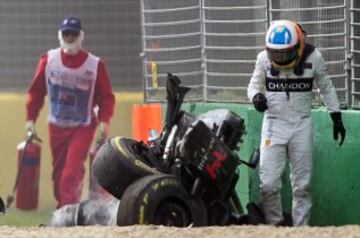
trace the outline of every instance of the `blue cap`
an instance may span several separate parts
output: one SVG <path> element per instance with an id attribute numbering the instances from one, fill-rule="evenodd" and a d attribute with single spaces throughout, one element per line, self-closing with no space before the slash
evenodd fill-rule
<path id="1" fill-rule="evenodd" d="M 59 30 L 63 32 L 64 31 L 68 30 L 80 32 L 82 30 L 81 23 L 80 19 L 79 19 L 75 17 L 67 17 L 61 22 Z"/>

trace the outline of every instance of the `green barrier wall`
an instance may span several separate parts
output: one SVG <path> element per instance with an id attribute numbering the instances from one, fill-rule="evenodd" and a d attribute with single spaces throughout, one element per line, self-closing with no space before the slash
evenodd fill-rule
<path id="1" fill-rule="evenodd" d="M 314 134 L 314 144 L 313 148 L 314 170 L 312 184 L 313 206 L 310 224 L 321 226 L 330 225 L 360 224 L 360 207 L 359 203 L 360 193 L 360 136 L 358 135 L 360 131 L 360 111 L 347 110 L 343 112 L 343 119 L 347 132 L 346 139 L 344 144 L 341 148 L 332 138 L 332 122 L 329 115 L 324 108 L 312 110 Z M 261 125 L 263 115 L 254 110 L 252 106 L 235 104 L 223 104 L 211 103 L 207 104 L 199 103 L 194 104 L 184 104 L 183 109 L 196 114 L 219 108 L 227 108 L 235 112 L 245 119 L 246 123 L 247 133 L 244 137 L 239 154 L 242 159 L 248 160 L 254 147 L 259 146 L 260 141 Z M 240 167 L 240 180 L 236 188 L 244 205 L 249 201 L 254 201 L 258 202 L 260 200 L 258 172 L 248 169 L 245 165 Z M 283 198 L 283 204 L 285 212 L 291 212 L 291 188 L 289 180 L 289 168 L 287 168 L 283 176 L 283 181 L 284 185 L 282 190 Z"/>
<path id="2" fill-rule="evenodd" d="M 5 199 L 12 189 L 15 181 L 17 161 L 16 146 L 25 138 L 25 107 L 25 98 L 24 94 L 12 94 L 2 93 L 0 96 L 0 112 L 1 110 L 0 135 L 0 196 Z M 51 160 L 49 148 L 46 117 L 47 117 L 47 103 L 43 108 L 36 124 L 36 128 L 39 135 L 43 140 L 42 146 L 41 159 L 39 208 L 44 210 L 54 208 L 55 204 L 53 196 L 51 173 Z M 143 103 L 143 98 L 142 93 L 116 93 L 116 103 L 114 116 L 111 123 L 110 132 L 110 136 L 116 136 L 121 135 L 131 137 L 131 113 L 132 105 L 136 103 Z M 86 163 L 86 170 L 83 193 L 84 199 L 87 195 L 88 181 L 88 173 L 89 163 Z"/>

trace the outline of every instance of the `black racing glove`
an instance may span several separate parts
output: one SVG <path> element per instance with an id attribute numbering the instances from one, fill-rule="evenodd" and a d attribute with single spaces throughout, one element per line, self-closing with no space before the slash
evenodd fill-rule
<path id="1" fill-rule="evenodd" d="M 253 103 L 256 110 L 260 112 L 263 112 L 268 109 L 267 102 L 267 100 L 264 94 L 262 93 L 257 93 L 253 98 L 252 103 Z"/>
<path id="2" fill-rule="evenodd" d="M 333 125 L 333 137 L 337 142 L 338 138 L 338 137 L 340 133 L 341 139 L 339 145 L 341 146 L 343 143 L 345 138 L 346 132 L 346 130 L 344 126 L 342 121 L 342 117 L 341 112 L 331 112 L 330 115 L 334 124 Z"/>

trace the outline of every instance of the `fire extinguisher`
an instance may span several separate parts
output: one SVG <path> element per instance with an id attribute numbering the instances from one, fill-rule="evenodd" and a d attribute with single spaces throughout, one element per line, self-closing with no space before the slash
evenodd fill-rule
<path id="1" fill-rule="evenodd" d="M 89 161 L 90 159 L 89 168 L 89 200 L 97 199 L 101 199 L 105 201 L 109 200 L 111 197 L 111 195 L 98 183 L 97 179 L 93 176 L 92 172 L 92 168 L 91 168 L 96 155 L 102 145 L 104 144 L 105 140 L 104 138 L 98 138 L 95 144 L 91 147 L 89 155 Z"/>
<path id="2" fill-rule="evenodd" d="M 32 210 L 36 209 L 38 205 L 39 189 L 40 163 L 41 147 L 39 143 L 42 142 L 40 138 L 30 132 L 29 132 L 25 140 L 17 146 L 18 161 L 17 172 L 16 178 L 12 193 L 8 196 L 7 201 L 7 207 L 9 208 L 14 199 L 14 194 L 16 191 L 16 208 L 24 210 Z"/>

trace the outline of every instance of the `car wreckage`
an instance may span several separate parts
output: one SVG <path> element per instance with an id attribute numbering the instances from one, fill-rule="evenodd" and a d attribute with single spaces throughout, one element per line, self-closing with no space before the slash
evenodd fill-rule
<path id="1" fill-rule="evenodd" d="M 252 168 L 256 167 L 260 152 L 256 149 L 248 162 L 241 160 L 237 154 L 238 146 L 245 132 L 244 120 L 234 112 L 226 109 L 216 109 L 196 116 L 180 109 L 187 92 L 191 89 L 181 86 L 181 81 L 176 75 L 168 74 L 166 89 L 167 93 L 167 108 L 165 121 L 163 129 L 159 135 L 152 133 L 147 143 L 120 136 L 112 138 L 103 144 L 98 152 L 92 165 L 93 174 L 97 179 L 100 185 L 120 201 L 117 213 L 117 225 L 152 224 L 183 227 L 191 225 L 196 226 L 242 224 L 254 224 L 265 223 L 260 207 L 253 203 L 247 204 L 248 213 L 244 213 L 242 205 L 235 188 L 239 178 L 237 171 L 238 166 L 244 164 Z"/>
<path id="2" fill-rule="evenodd" d="M 265 222 L 261 207 L 254 203 L 246 204 L 247 214 L 243 211 L 243 206 L 235 189 L 240 177 L 237 171 L 238 166 L 245 165 L 251 168 L 256 168 L 259 158 L 259 150 L 255 148 L 249 160 L 245 161 L 240 159 L 237 154 L 245 129 L 244 120 L 234 112 L 226 109 L 216 109 L 197 115 L 180 110 L 189 87 L 180 86 L 181 82 L 177 76 L 168 73 L 166 89 L 167 95 L 167 106 L 164 126 L 160 134 L 151 131 L 147 143 L 129 138 L 120 136 L 111 138 L 101 145 L 97 152 L 91 167 L 93 174 L 101 186 L 115 198 L 107 201 L 102 199 L 86 200 L 80 203 L 67 205 L 54 212 L 49 223 L 50 226 L 103 225 L 116 225 L 123 226 L 139 224 L 150 224 L 183 227 L 192 226 L 226 225 L 237 224 L 261 224 Z"/>

